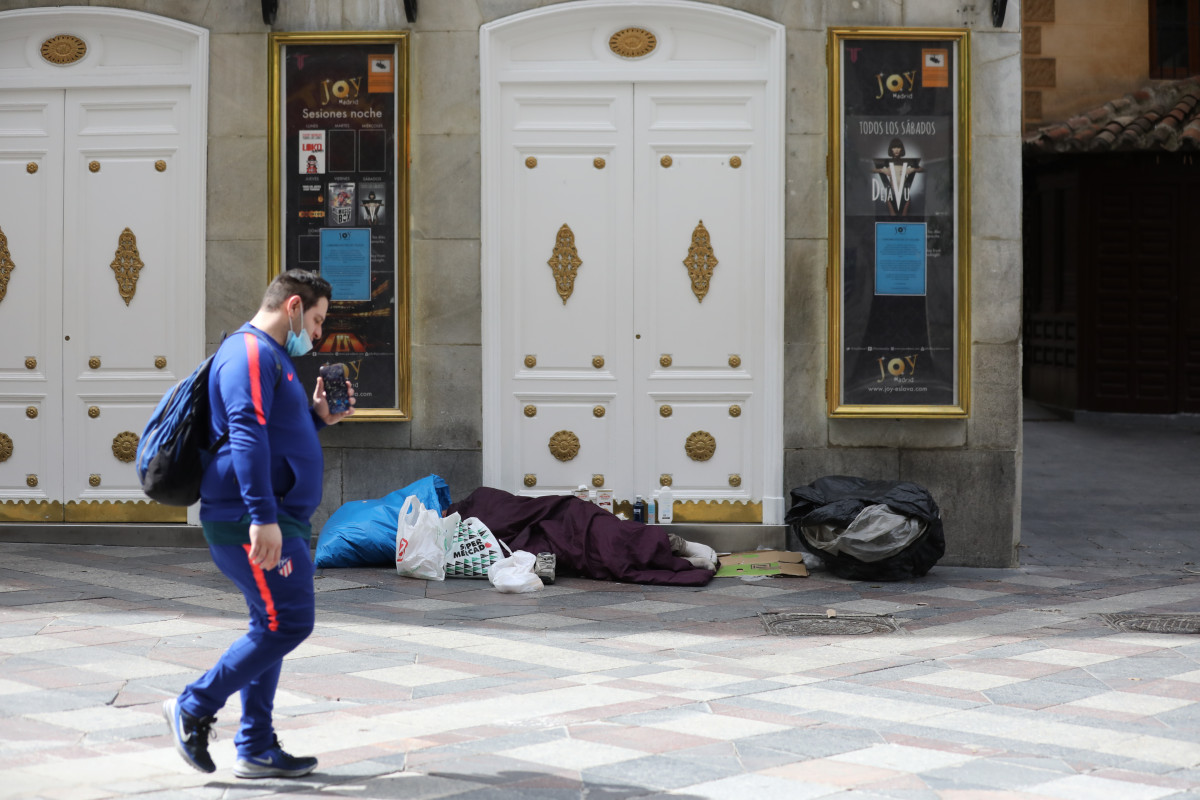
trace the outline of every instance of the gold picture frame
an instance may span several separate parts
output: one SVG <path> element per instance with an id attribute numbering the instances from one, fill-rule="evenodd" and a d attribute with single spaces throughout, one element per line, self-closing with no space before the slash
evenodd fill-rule
<path id="1" fill-rule="evenodd" d="M 971 345 L 970 316 L 970 73 L 969 30 L 951 29 L 832 28 L 828 31 L 829 117 L 829 172 L 828 353 L 827 398 L 830 418 L 964 418 L 969 416 Z"/>
<path id="2" fill-rule="evenodd" d="M 299 268 L 317 271 L 334 286 L 334 296 L 321 335 L 310 355 L 294 359 L 300 378 L 311 388 L 322 363 L 345 362 L 356 393 L 356 412 L 351 421 L 409 421 L 412 417 L 409 264 L 409 33 L 401 32 L 366 32 L 270 33 L 269 38 L 268 280 L 284 269 Z"/>

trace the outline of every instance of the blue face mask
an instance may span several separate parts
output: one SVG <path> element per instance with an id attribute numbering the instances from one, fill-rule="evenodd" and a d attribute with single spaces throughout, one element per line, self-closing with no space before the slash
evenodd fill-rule
<path id="1" fill-rule="evenodd" d="M 291 327 L 290 316 L 289 319 L 289 329 L 286 340 L 285 349 L 289 356 L 293 357 L 297 357 L 305 355 L 311 351 L 313 346 L 310 335 L 307 330 L 303 325 L 303 318 L 304 310 L 301 304 L 301 317 L 300 334 L 296 333 Z"/>

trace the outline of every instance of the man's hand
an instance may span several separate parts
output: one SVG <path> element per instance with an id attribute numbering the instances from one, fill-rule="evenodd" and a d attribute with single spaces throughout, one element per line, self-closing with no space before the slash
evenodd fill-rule
<path id="1" fill-rule="evenodd" d="M 313 397 L 313 408 L 319 418 L 328 425 L 332 425 L 346 417 L 353 415 L 355 402 L 354 391 L 350 381 L 346 381 L 350 407 L 346 412 L 335 414 L 330 413 L 324 386 L 324 379 L 318 376 Z"/>
<path id="2" fill-rule="evenodd" d="M 275 568 L 280 560 L 282 545 L 282 533 L 280 527 L 277 523 L 262 525 L 250 524 L 250 550 L 247 558 L 251 564 L 258 566 L 265 571 Z"/>

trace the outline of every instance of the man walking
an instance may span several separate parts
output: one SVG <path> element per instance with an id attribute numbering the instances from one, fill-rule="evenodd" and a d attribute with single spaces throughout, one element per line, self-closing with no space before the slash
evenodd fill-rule
<path id="1" fill-rule="evenodd" d="M 196 770 L 212 773 L 216 768 L 207 750 L 215 715 L 233 693 L 240 691 L 243 711 L 235 743 L 238 757 L 233 772 L 241 778 L 296 777 L 310 773 L 317 766 L 317 758 L 292 756 L 283 750 L 273 729 L 272 712 L 283 657 L 311 634 L 315 619 L 310 517 L 321 501 L 323 459 L 317 431 L 353 413 L 331 414 L 322 380 L 318 377 L 311 405 L 290 358 L 306 354 L 320 335 L 331 297 L 331 284 L 314 273 L 289 269 L 271 281 L 256 315 L 220 345 L 210 371 L 211 437 L 229 436 L 202 477 L 200 520 L 215 564 L 244 594 L 249 611 L 249 631 L 230 646 L 212 669 L 162 706 L 178 753 Z"/>

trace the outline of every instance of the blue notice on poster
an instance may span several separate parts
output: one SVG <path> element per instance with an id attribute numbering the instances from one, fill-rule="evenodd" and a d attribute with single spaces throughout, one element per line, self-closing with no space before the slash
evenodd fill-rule
<path id="1" fill-rule="evenodd" d="M 370 228 L 322 228 L 320 232 L 320 274 L 332 285 L 332 300 L 339 301 L 370 300 L 370 279 L 371 262 L 370 255 Z"/>
<path id="2" fill-rule="evenodd" d="M 926 223 L 876 223 L 875 270 L 875 295 L 888 295 L 924 296 L 926 292 Z"/>

